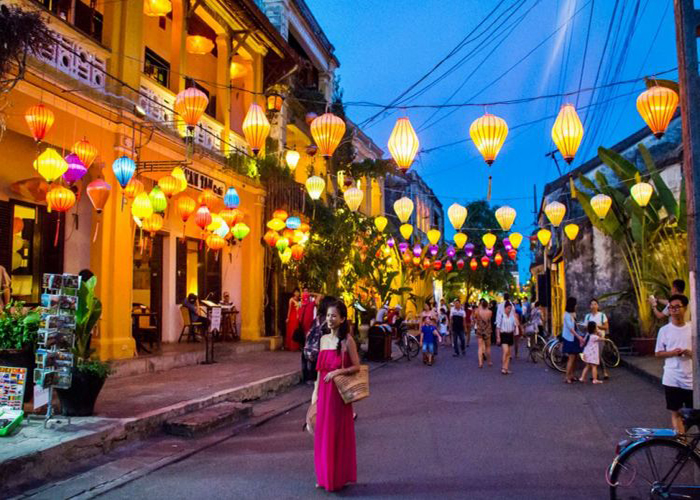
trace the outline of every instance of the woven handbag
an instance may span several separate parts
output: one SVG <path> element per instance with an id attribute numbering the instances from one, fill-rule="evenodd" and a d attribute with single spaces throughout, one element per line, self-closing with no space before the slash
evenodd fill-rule
<path id="1" fill-rule="evenodd" d="M 345 404 L 353 403 L 362 400 L 370 395 L 369 386 L 369 367 L 366 365 L 360 365 L 359 371 L 350 375 L 339 375 L 333 378 L 333 380 Z M 344 361 L 345 349 L 343 349 L 341 361 L 341 368 L 344 368 Z"/>

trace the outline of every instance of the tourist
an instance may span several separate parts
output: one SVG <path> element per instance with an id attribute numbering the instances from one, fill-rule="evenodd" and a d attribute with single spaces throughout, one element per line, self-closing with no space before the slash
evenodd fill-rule
<path id="1" fill-rule="evenodd" d="M 466 326 L 466 314 L 459 299 L 455 299 L 450 310 L 450 320 L 451 332 L 453 340 L 454 353 L 452 357 L 465 356 L 466 346 L 465 332 Z"/>
<path id="2" fill-rule="evenodd" d="M 597 335 L 604 340 L 609 330 L 609 325 L 607 317 L 603 312 L 599 310 L 599 303 L 594 297 L 590 302 L 590 312 L 585 315 L 584 322 L 587 326 L 590 321 L 596 323 Z M 601 365 L 603 369 L 603 378 L 608 380 L 609 374 L 603 358 L 601 361 Z"/>
<path id="3" fill-rule="evenodd" d="M 603 382 L 598 379 L 598 366 L 600 363 L 600 343 L 603 342 L 603 338 L 598 335 L 598 330 L 596 322 L 590 320 L 587 324 L 587 334 L 584 339 L 584 346 L 582 356 L 585 366 L 579 379 L 580 382 L 585 383 L 589 368 L 592 373 L 592 384 L 602 384 Z"/>
<path id="4" fill-rule="evenodd" d="M 438 340 L 437 330 L 431 317 L 425 321 L 427 322 L 421 328 L 420 341 L 419 341 L 422 347 L 423 355 L 423 363 L 432 366 L 434 361 L 435 348 Z"/>
<path id="5" fill-rule="evenodd" d="M 446 341 L 449 334 L 449 327 L 448 323 L 449 319 L 449 311 L 445 303 L 444 299 L 442 298 L 440 308 L 438 312 L 438 333 L 440 336 L 441 341 Z"/>
<path id="6" fill-rule="evenodd" d="M 496 301 L 492 299 L 489 304 L 489 308 L 492 312 L 491 321 L 491 329 L 492 333 L 491 340 L 492 344 L 496 343 L 496 321 L 498 306 Z"/>
<path id="7" fill-rule="evenodd" d="M 316 315 L 316 296 L 310 293 L 308 287 L 303 287 L 301 297 L 301 302 L 299 310 L 299 321 L 303 332 L 308 333 Z"/>
<path id="8" fill-rule="evenodd" d="M 316 377 L 316 364 L 320 347 L 320 339 L 327 331 L 325 332 L 327 308 L 338 300 L 334 297 L 330 296 L 325 296 L 319 302 L 317 314 L 310 329 L 306 334 L 304 346 L 302 350 L 302 383 L 309 383 L 315 381 Z"/>
<path id="9" fill-rule="evenodd" d="M 386 319 L 386 323 L 392 326 L 396 323 L 397 320 L 401 318 L 401 313 L 402 307 L 398 304 L 388 311 Z"/>
<path id="10" fill-rule="evenodd" d="M 299 314 L 301 305 L 299 288 L 295 288 L 288 302 L 288 311 L 286 321 L 286 327 L 284 343 L 285 350 L 296 351 L 300 349 L 302 340 L 308 331 L 301 328 L 299 318 L 300 318 Z"/>
<path id="11" fill-rule="evenodd" d="M 665 320 L 670 316 L 669 305 L 670 300 L 658 299 L 651 295 L 649 299 L 654 315 L 659 319 Z M 677 279 L 672 281 L 671 290 L 671 296 L 676 295 L 683 295 L 685 291 L 685 281 L 681 279 Z M 686 307 L 685 323 L 690 321 L 689 312 Z M 665 306 L 663 310 L 659 311 L 658 304 L 664 305 Z"/>
<path id="12" fill-rule="evenodd" d="M 198 298 L 194 293 L 190 293 L 184 302 L 183 305 L 188 309 L 191 323 L 197 323 L 201 325 L 202 330 L 202 334 L 208 331 L 209 325 L 209 320 L 205 309 L 200 304 Z"/>
<path id="13" fill-rule="evenodd" d="M 464 302 L 463 308 L 465 312 L 465 329 L 466 347 L 470 347 L 470 342 L 472 327 L 472 320 L 473 322 L 472 314 L 472 310 L 467 301 Z"/>
<path id="14" fill-rule="evenodd" d="M 474 319 L 475 329 L 478 345 L 478 366 L 482 369 L 484 360 L 488 363 L 488 366 L 492 366 L 491 355 L 491 337 L 492 329 L 491 324 L 492 312 L 489 310 L 487 301 L 482 298 L 479 303 L 479 307 L 475 311 L 473 315 Z"/>
<path id="15" fill-rule="evenodd" d="M 497 304 L 496 315 L 495 319 L 496 323 L 498 322 L 504 311 L 505 304 L 510 302 L 510 297 L 508 292 L 507 292 L 503 294 L 503 301 Z"/>
<path id="16" fill-rule="evenodd" d="M 567 362 L 565 382 L 570 384 L 577 380 L 574 372 L 576 359 L 582 351 L 584 339 L 576 330 L 576 318 L 575 309 L 578 301 L 573 297 L 568 297 L 566 301 L 565 311 L 563 323 L 562 339 L 563 345 L 563 353 L 568 357 Z"/>
<path id="17" fill-rule="evenodd" d="M 434 310 L 431 306 L 430 301 L 426 300 L 423 307 L 423 310 L 420 315 L 420 326 L 426 324 L 427 319 L 435 319 L 436 315 Z"/>
<path id="18" fill-rule="evenodd" d="M 504 303 L 503 313 L 496 324 L 496 336 L 497 342 L 502 348 L 502 368 L 501 373 L 507 375 L 513 373 L 509 370 L 510 356 L 510 349 L 513 345 L 515 336 L 520 327 L 513 305 L 509 301 Z"/>
<path id="19" fill-rule="evenodd" d="M 519 298 L 514 304 L 514 311 L 520 325 L 524 325 L 524 321 L 522 309 L 522 302 Z M 518 357 L 520 340 L 522 339 L 522 329 L 517 329 L 514 338 L 514 356 L 517 360 Z"/>
<path id="20" fill-rule="evenodd" d="M 533 327 L 538 334 L 544 337 L 544 320 L 541 306 L 539 301 L 535 301 L 535 302 L 530 315 L 529 322 Z"/>
<path id="21" fill-rule="evenodd" d="M 317 405 L 316 425 L 314 431 L 314 456 L 317 486 L 328 491 L 338 491 L 348 483 L 356 482 L 357 475 L 355 433 L 352 404 L 345 404 L 333 380 L 337 375 L 350 375 L 359 371 L 360 362 L 355 340 L 348 334 L 347 307 L 339 300 L 328 307 L 326 317 L 326 324 L 329 332 L 321 337 L 317 368 L 318 374 L 311 402 Z"/>
<path id="22" fill-rule="evenodd" d="M 384 303 L 377 312 L 375 319 L 375 324 L 380 325 L 384 324 L 386 321 L 388 314 L 388 309 L 389 305 L 388 303 Z"/>
<path id="23" fill-rule="evenodd" d="M 530 315 L 532 311 L 531 303 L 530 302 L 526 296 L 523 302 L 522 303 L 523 323 L 527 323 L 530 319 Z"/>
<path id="24" fill-rule="evenodd" d="M 679 433 L 685 433 L 684 423 L 678 411 L 683 407 L 693 408 L 693 398 L 692 335 L 691 324 L 685 321 L 685 315 L 688 304 L 687 296 L 676 294 L 670 297 L 667 305 L 670 317 L 670 322 L 659 329 L 656 345 L 656 357 L 665 358 L 663 371 L 662 382 L 665 392 L 667 409 L 671 411 L 671 417 L 673 428 Z"/>

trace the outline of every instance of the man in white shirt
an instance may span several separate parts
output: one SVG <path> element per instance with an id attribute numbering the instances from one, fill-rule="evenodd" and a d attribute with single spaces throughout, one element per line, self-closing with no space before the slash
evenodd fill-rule
<path id="1" fill-rule="evenodd" d="M 503 301 L 501 302 L 497 305 L 496 318 L 496 324 L 498 324 L 504 312 L 504 308 L 505 304 L 510 302 L 510 298 L 509 293 L 505 292 L 503 296 Z"/>
<path id="2" fill-rule="evenodd" d="M 684 423 L 678 411 L 683 407 L 692 408 L 693 402 L 692 341 L 692 334 L 691 325 L 685 321 L 685 314 L 688 304 L 688 298 L 683 295 L 677 294 L 670 297 L 668 305 L 670 322 L 659 330 L 656 346 L 656 357 L 665 358 L 662 381 L 665 390 L 667 409 L 671 411 L 673 429 L 680 433 L 685 433 Z"/>

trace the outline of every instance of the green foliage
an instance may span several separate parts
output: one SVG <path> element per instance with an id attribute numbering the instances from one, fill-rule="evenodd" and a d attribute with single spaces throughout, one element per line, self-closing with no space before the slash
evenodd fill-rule
<path id="1" fill-rule="evenodd" d="M 349 165 L 347 169 L 348 174 L 352 176 L 355 179 L 366 177 L 373 179 L 383 178 L 388 174 L 396 175 L 398 173 L 394 163 L 390 160 L 380 159 L 374 160 L 370 159 L 366 159 L 360 162 L 354 162 Z"/>
<path id="2" fill-rule="evenodd" d="M 10 301 L 4 308 L 0 314 L 0 349 L 21 349 L 32 346 L 37 341 L 37 333 L 40 320 L 40 316 L 38 312 L 26 309 L 24 303 L 20 301 Z"/>
<path id="3" fill-rule="evenodd" d="M 78 306 L 76 310 L 76 339 L 73 351 L 76 363 L 76 369 L 83 372 L 88 372 L 98 376 L 105 377 L 110 373 L 110 368 L 108 364 L 93 358 L 94 351 L 91 347 L 92 336 L 94 329 L 102 314 L 102 303 L 95 293 L 95 289 L 97 282 L 97 278 L 93 275 L 89 280 L 82 282 L 78 294 Z"/>

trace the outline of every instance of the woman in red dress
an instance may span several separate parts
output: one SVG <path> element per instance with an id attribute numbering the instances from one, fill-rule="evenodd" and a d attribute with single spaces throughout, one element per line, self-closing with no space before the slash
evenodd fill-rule
<path id="1" fill-rule="evenodd" d="M 299 324 L 300 296 L 300 292 L 298 288 L 294 288 L 293 295 L 290 299 L 288 306 L 288 313 L 286 321 L 286 328 L 284 345 L 286 350 L 294 351 L 299 350 L 300 346 L 298 343 L 293 340 L 294 332 Z"/>

